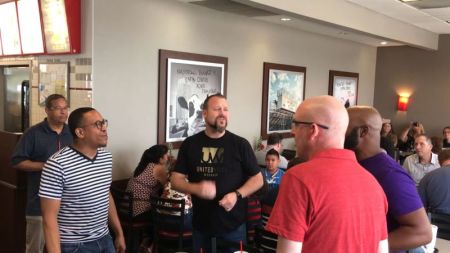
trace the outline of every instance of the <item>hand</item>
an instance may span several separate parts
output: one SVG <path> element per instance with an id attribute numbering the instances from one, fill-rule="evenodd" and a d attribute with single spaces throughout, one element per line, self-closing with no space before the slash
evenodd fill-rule
<path id="1" fill-rule="evenodd" d="M 222 206 L 228 213 L 234 207 L 237 201 L 237 196 L 235 192 L 231 192 L 227 194 L 219 201 L 219 205 Z"/>
<path id="2" fill-rule="evenodd" d="M 202 181 L 198 183 L 197 184 L 198 189 L 197 194 L 198 197 L 205 199 L 211 200 L 215 198 L 216 194 L 216 185 L 214 181 L 208 181 Z"/>
<path id="3" fill-rule="evenodd" d="M 125 253 L 126 251 L 126 245 L 125 240 L 123 235 L 119 236 L 117 236 L 114 243 L 115 245 L 115 252 L 118 253 Z"/>

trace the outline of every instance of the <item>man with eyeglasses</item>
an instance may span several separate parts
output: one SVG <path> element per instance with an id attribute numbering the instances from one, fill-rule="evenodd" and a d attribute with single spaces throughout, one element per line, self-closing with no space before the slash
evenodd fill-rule
<path id="1" fill-rule="evenodd" d="M 348 124 L 348 115 L 343 104 L 335 98 L 330 96 L 320 96 L 304 100 L 297 109 L 292 122 L 292 132 L 294 136 L 298 156 L 307 161 L 289 169 L 282 179 L 278 196 L 267 225 L 266 229 L 278 235 L 277 253 L 305 252 L 366 253 L 388 252 L 386 220 L 387 204 L 383 191 L 372 175 L 359 165 L 353 152 L 343 149 L 346 129 Z"/>
<path id="2" fill-rule="evenodd" d="M 24 133 L 16 147 L 14 154 L 12 155 L 11 162 L 15 168 L 26 172 L 27 176 L 27 204 L 25 213 L 26 215 L 26 253 L 30 253 L 43 252 L 44 244 L 44 237 L 42 223 L 41 209 L 38 194 L 41 174 L 45 161 L 53 154 L 64 147 L 72 144 L 72 136 L 66 123 L 68 115 L 68 105 L 64 96 L 57 94 L 53 94 L 48 96 L 45 102 L 45 112 L 47 116 L 43 121 L 31 127 Z"/>
<path id="3" fill-rule="evenodd" d="M 58 252 L 66 253 L 77 252 L 101 252 L 106 253 L 125 252 L 125 241 L 116 210 L 114 201 L 109 190 L 112 179 L 112 155 L 103 148 L 107 145 L 108 136 L 107 131 L 108 121 L 95 109 L 88 107 L 83 107 L 72 112 L 68 122 L 70 130 L 74 138 L 73 145 L 64 148 L 48 159 L 43 169 L 39 193 L 41 201 L 46 246 L 49 253 Z M 109 233 L 108 223 L 114 232 L 115 238 L 114 244 Z"/>
<path id="4" fill-rule="evenodd" d="M 403 252 L 427 244 L 431 239 L 431 227 L 422 203 L 413 180 L 401 166 L 381 149 L 380 144 L 380 132 L 382 125 L 382 119 L 380 114 L 375 108 L 368 106 L 355 106 L 347 109 L 350 121 L 346 135 L 345 148 L 354 150 L 359 163 L 376 178 L 386 194 L 389 206 L 387 217 L 389 247 L 391 252 Z M 423 251 L 413 251 L 416 252 L 425 252 Z"/>

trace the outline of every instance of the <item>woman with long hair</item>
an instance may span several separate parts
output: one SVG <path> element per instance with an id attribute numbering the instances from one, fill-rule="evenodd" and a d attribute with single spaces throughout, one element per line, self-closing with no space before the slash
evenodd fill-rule
<path id="1" fill-rule="evenodd" d="M 167 165 L 169 160 L 168 147 L 164 145 L 155 145 L 144 151 L 140 161 L 134 172 L 133 177 L 129 180 L 126 191 L 133 193 L 133 217 L 141 216 L 144 218 L 150 219 L 150 207 L 151 209 L 150 200 L 150 196 L 160 196 L 162 190 L 168 179 Z"/>

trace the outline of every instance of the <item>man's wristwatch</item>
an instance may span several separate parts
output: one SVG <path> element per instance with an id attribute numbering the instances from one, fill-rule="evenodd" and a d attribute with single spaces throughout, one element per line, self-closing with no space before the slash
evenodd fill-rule
<path id="1" fill-rule="evenodd" d="M 237 196 L 237 200 L 239 200 L 243 198 L 241 194 L 238 190 L 235 190 L 236 196 Z"/>

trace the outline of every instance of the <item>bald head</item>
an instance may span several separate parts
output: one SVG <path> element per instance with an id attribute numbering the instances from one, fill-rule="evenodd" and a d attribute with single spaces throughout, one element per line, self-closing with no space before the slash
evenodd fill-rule
<path id="1" fill-rule="evenodd" d="M 334 136 L 337 135 L 344 136 L 348 123 L 348 115 L 345 108 L 343 104 L 333 97 L 331 96 L 320 96 L 307 99 L 300 105 L 296 112 L 296 116 L 300 116 L 298 118 L 324 125 L 329 127 L 328 131 L 322 133 Z"/>
<path id="2" fill-rule="evenodd" d="M 354 106 L 347 109 L 349 117 L 349 124 L 348 129 L 351 130 L 355 127 L 364 126 L 362 125 L 367 126 L 374 130 L 378 132 L 380 132 L 382 125 L 382 118 L 378 111 L 374 108 L 369 106 Z"/>
<path id="3" fill-rule="evenodd" d="M 302 122 L 294 125 L 292 131 L 294 135 L 297 148 L 297 153 L 307 160 L 316 152 L 330 148 L 342 148 L 348 123 L 348 115 L 343 104 L 333 97 L 329 96 L 319 96 L 317 97 L 309 98 L 300 104 L 295 113 L 294 120 Z"/>
<path id="4" fill-rule="evenodd" d="M 354 106 L 347 109 L 349 117 L 349 123 L 346 135 L 345 148 L 354 150 L 358 159 L 361 160 L 375 155 L 381 152 L 380 143 L 380 132 L 382 125 L 382 118 L 378 111 L 374 108 L 369 106 Z"/>

